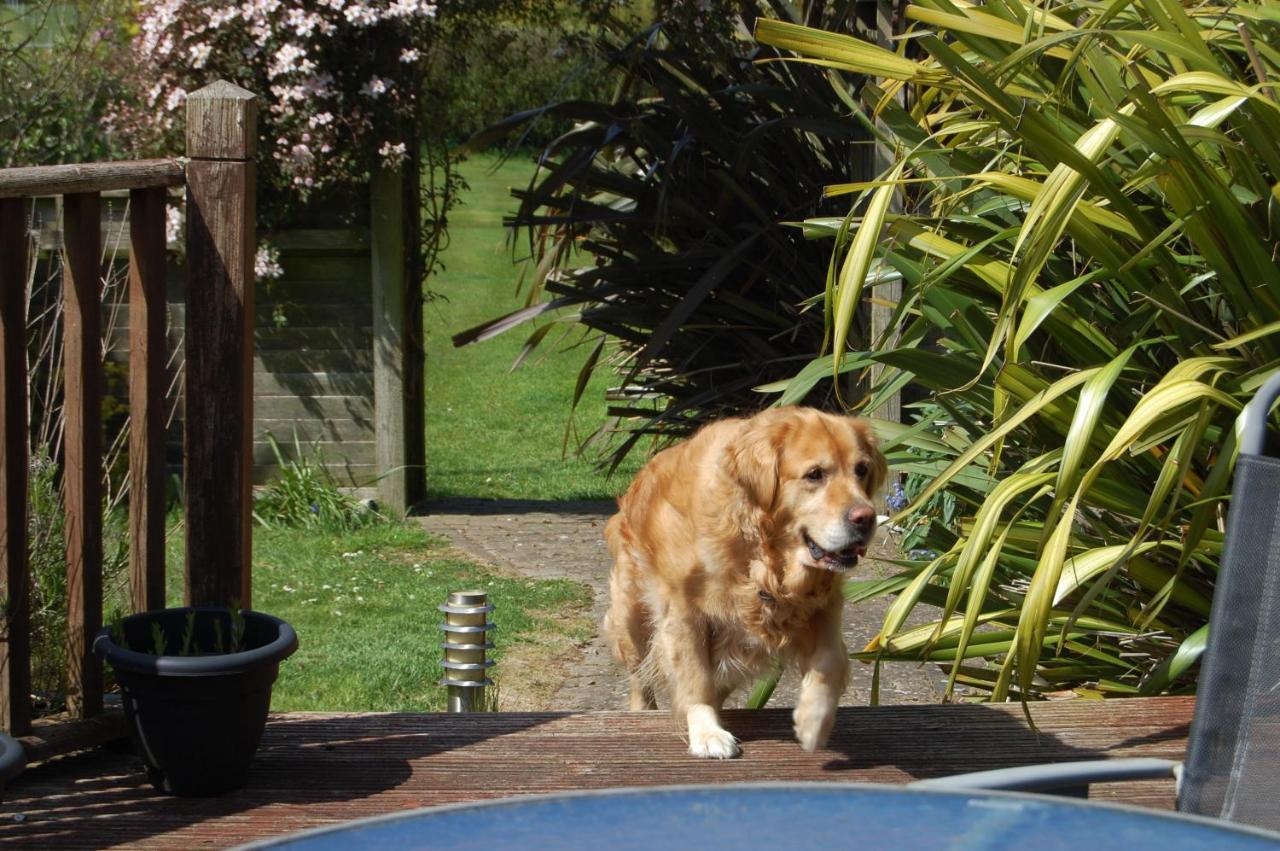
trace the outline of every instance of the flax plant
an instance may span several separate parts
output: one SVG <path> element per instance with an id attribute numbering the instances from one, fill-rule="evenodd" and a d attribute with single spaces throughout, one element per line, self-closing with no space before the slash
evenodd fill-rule
<path id="1" fill-rule="evenodd" d="M 907 32 L 890 47 L 783 21 L 758 21 L 756 39 L 827 73 L 855 117 L 890 152 L 879 180 L 828 186 L 827 195 L 852 197 L 850 217 L 805 221 L 806 233 L 838 243 L 825 298 L 831 351 L 787 380 L 764 387 L 789 402 L 834 376 L 884 366 L 862 407 L 873 416 L 889 394 L 910 384 L 928 390 L 927 415 L 908 425 L 883 424 L 886 446 L 899 467 L 921 483 L 910 505 L 891 520 L 924 537 L 936 557 L 906 562 L 896 578 L 849 585 L 849 599 L 896 593 L 879 634 L 858 657 L 868 661 L 929 660 L 950 665 L 950 682 L 1001 700 L 1067 689 L 1114 695 L 1188 689 L 1205 636 L 1234 462 L 1237 414 L 1266 376 L 1280 366 L 1280 106 L 1273 82 L 1280 74 L 1280 3 L 1091 2 L 919 0 L 906 7 Z M 865 339 L 850 331 L 851 318 L 887 277 L 904 281 L 890 339 Z M 945 527 L 929 518 L 940 493 L 957 500 L 963 520 Z M 907 627 L 907 615 L 921 602 L 938 607 L 935 623 Z"/>

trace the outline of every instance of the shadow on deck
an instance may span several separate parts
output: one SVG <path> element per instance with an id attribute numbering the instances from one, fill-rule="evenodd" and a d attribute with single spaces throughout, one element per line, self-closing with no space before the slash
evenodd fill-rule
<path id="1" fill-rule="evenodd" d="M 1059 760 L 1139 756 L 1182 759 L 1194 699 L 1174 697 L 1099 702 L 1080 700 L 1032 705 L 1037 732 L 1029 728 L 1018 705 L 843 707 L 829 748 L 809 755 L 792 741 L 789 710 L 726 712 L 726 726 L 743 740 L 743 757 L 721 763 L 690 758 L 666 713 L 548 713 L 526 714 L 292 713 L 272 716 L 245 789 L 211 799 L 180 799 L 159 794 L 149 785 L 139 762 L 129 753 L 102 748 L 31 767 L 4 792 L 0 812 L 0 841 L 44 848 L 217 848 L 359 818 L 425 806 L 497 797 L 610 787 L 770 780 L 896 783 L 959 772 Z M 1166 809 L 1175 805 L 1172 780 L 1095 787 L 1095 798 Z"/>

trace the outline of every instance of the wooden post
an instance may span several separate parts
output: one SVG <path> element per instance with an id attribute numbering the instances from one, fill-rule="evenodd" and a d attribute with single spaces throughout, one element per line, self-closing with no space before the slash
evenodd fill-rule
<path id="1" fill-rule="evenodd" d="M 187 96 L 187 254 L 188 268 L 185 385 L 186 602 L 190 605 L 227 606 L 236 600 L 245 609 L 251 606 L 251 521 L 252 401 L 254 307 L 256 99 L 250 92 L 221 80 Z"/>
<path id="2" fill-rule="evenodd" d="M 102 708 L 102 667 L 92 652 L 92 641 L 102 624 L 102 429 L 101 273 L 100 200 L 97 191 L 64 195 L 65 263 L 63 285 L 65 339 L 63 351 L 65 444 L 64 455 L 64 485 L 66 518 L 68 710 L 74 717 L 87 718 L 99 714 Z"/>
<path id="3" fill-rule="evenodd" d="M 898 278 L 890 282 L 877 285 L 872 291 L 877 300 L 889 304 L 872 304 L 870 330 L 873 345 L 884 339 L 886 349 L 896 346 L 901 334 L 901 328 L 890 328 L 895 309 L 902 297 L 902 280 Z M 885 0 L 876 2 L 878 44 L 892 50 L 892 41 L 897 25 L 893 4 Z M 882 418 L 895 422 L 902 422 L 900 393 L 893 393 L 879 413 Z M 879 174 L 888 169 L 894 160 L 894 153 L 877 144 L 875 155 L 876 159 L 875 174 Z M 878 381 L 884 369 L 883 365 L 871 369 L 871 381 Z M 902 213 L 901 196 L 896 196 L 892 203 L 892 212 Z"/>
<path id="4" fill-rule="evenodd" d="M 165 607 L 165 516 L 164 419 L 166 332 L 166 191 L 163 187 L 130 191 L 129 336 L 130 340 L 129 391 L 131 424 L 130 445 L 130 568 L 132 609 L 137 612 Z"/>
<path id="5" fill-rule="evenodd" d="M 867 349 L 877 347 L 884 340 L 883 348 L 891 348 L 897 344 L 901 329 L 890 329 L 896 306 L 902 298 L 902 283 L 900 278 L 889 282 L 877 284 L 868 291 L 876 301 L 869 306 Z M 862 6 L 860 12 L 863 34 L 882 47 L 893 49 L 891 38 L 897 25 L 893 5 L 887 0 L 877 0 Z M 875 179 L 887 170 L 894 161 L 894 153 L 881 144 L 876 144 L 870 152 L 867 164 L 868 175 L 856 179 Z M 902 422 L 900 393 L 894 393 L 874 414 L 880 418 L 896 422 Z M 882 365 L 875 365 L 868 370 L 868 386 L 875 386 L 886 368 Z M 894 197 L 891 208 L 893 212 L 902 212 L 901 198 Z"/>
<path id="6" fill-rule="evenodd" d="M 426 498 L 426 471 L 425 438 L 426 421 L 425 374 L 426 347 L 424 325 L 424 297 L 423 290 L 425 274 L 421 256 L 422 240 L 421 157 L 419 153 L 406 159 L 402 210 L 406 249 L 405 345 L 404 362 L 405 426 L 405 470 L 406 510 Z M 408 136 L 409 151 L 420 152 L 423 146 L 417 133 Z"/>
<path id="7" fill-rule="evenodd" d="M 378 168 L 371 179 L 371 251 L 376 462 L 380 503 L 403 516 L 423 495 L 423 427 L 421 311 L 420 284 L 411 255 L 416 229 L 408 226 L 417 219 L 409 213 L 416 210 L 417 192 L 412 170 Z"/>
<path id="8" fill-rule="evenodd" d="M 31 705 L 30 630 L 27 549 L 27 365 L 25 311 L 28 264 L 25 198 L 0 198 L 0 385 L 0 491 L 0 592 L 3 596 L 3 619 L 0 623 L 0 727 L 12 734 L 25 735 L 31 730 Z"/>

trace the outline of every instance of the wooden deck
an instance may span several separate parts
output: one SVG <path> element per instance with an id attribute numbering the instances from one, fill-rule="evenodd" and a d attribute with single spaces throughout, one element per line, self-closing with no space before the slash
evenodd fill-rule
<path id="1" fill-rule="evenodd" d="M 272 716 L 245 790 L 210 799 L 178 799 L 154 792 L 133 756 L 104 748 L 30 767 L 4 792 L 0 812 L 0 843 L 36 848 L 219 848 L 357 818 L 431 805 L 506 796 L 622 786 L 753 781 L 901 782 L 958 772 L 1057 760 L 1135 756 L 1182 758 L 1194 699 L 1175 697 L 1098 702 L 1083 700 L 1036 704 L 1030 708 L 1039 733 L 1030 730 L 1018 705 L 968 705 L 844 708 L 828 750 L 806 755 L 791 738 L 789 710 L 728 712 L 726 726 L 743 740 L 742 758 L 718 763 L 690 758 L 666 713 L 510 714 L 342 714 L 296 713 Z M 1094 798 L 1172 809 L 1173 781 L 1095 787 Z"/>

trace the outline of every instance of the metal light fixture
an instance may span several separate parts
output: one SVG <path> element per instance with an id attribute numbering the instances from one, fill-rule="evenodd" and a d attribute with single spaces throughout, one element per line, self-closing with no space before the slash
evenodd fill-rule
<path id="1" fill-rule="evenodd" d="M 446 635 L 441 645 L 444 651 L 443 667 L 446 674 L 439 684 L 447 687 L 447 712 L 474 712 L 483 705 L 484 687 L 494 685 L 485 673 L 495 662 L 486 658 L 486 651 L 494 646 L 486 634 L 497 626 L 488 620 L 488 614 L 496 608 L 487 602 L 487 593 L 476 590 L 449 592 L 446 602 L 437 608 L 445 614 L 445 622 L 439 625 Z"/>

